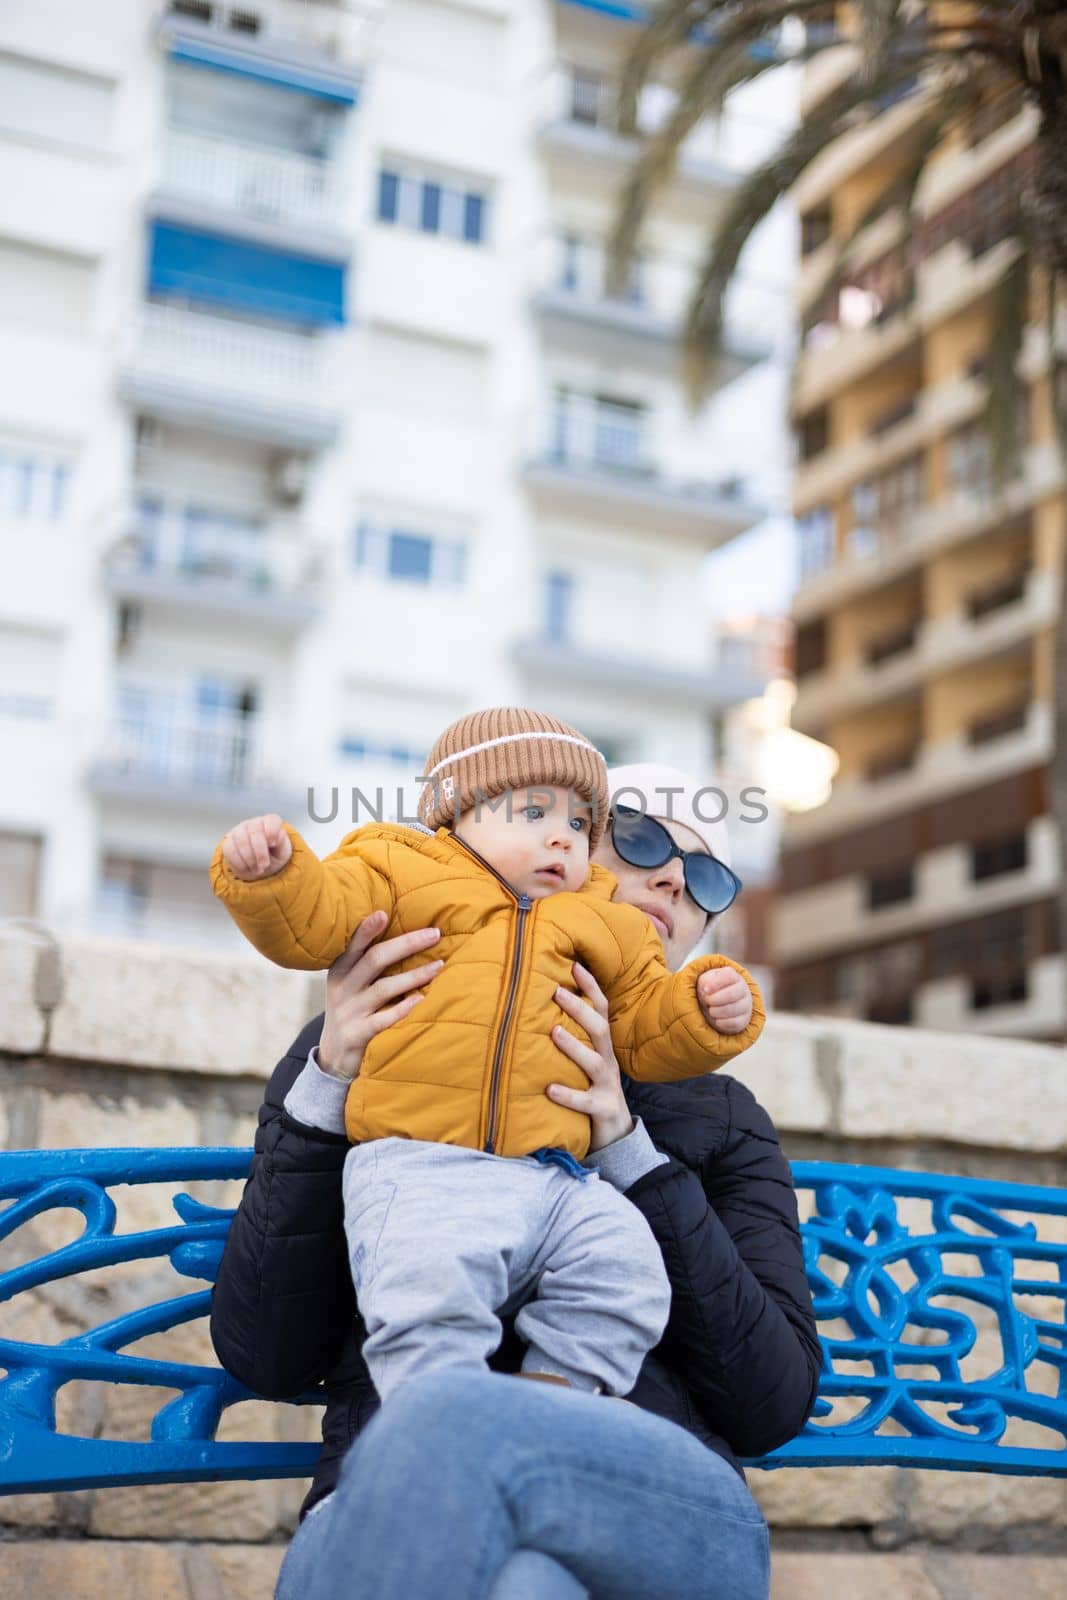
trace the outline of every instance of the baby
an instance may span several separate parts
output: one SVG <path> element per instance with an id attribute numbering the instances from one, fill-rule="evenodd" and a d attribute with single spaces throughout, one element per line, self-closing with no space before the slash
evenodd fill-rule
<path id="1" fill-rule="evenodd" d="M 764 1026 L 762 1000 L 752 977 L 722 955 L 705 956 L 671 975 L 655 931 L 642 911 L 612 901 L 616 879 L 589 859 L 608 817 L 604 758 L 577 730 L 541 712 L 500 707 L 461 719 L 443 732 L 431 751 L 419 811 L 422 829 L 374 823 L 354 831 L 322 862 L 288 825 L 244 822 L 220 843 L 211 866 L 215 891 L 255 946 L 282 966 L 321 970 L 338 959 L 359 923 L 375 909 L 388 913 L 387 936 L 426 926 L 439 927 L 442 966 L 419 1005 L 372 1040 L 345 1100 L 345 1127 L 353 1144 L 344 1167 L 345 1228 L 359 1305 L 368 1332 L 362 1352 L 383 1400 L 410 1375 L 438 1365 L 483 1364 L 501 1340 L 500 1314 L 517 1311 L 515 1330 L 527 1344 L 523 1373 L 617 1394 L 628 1392 L 667 1322 L 669 1291 L 662 1258 L 644 1218 L 624 1197 L 579 1164 L 589 1147 L 589 1119 L 547 1098 L 552 1081 L 587 1088 L 584 1076 L 551 1042 L 557 987 L 572 988 L 575 960 L 591 969 L 609 1001 L 612 1039 L 622 1070 L 637 1079 L 666 1082 L 701 1075 L 748 1048 Z"/>

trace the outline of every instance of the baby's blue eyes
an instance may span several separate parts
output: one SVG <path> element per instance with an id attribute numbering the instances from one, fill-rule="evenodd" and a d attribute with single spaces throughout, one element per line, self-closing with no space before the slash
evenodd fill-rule
<path id="1" fill-rule="evenodd" d="M 531 821 L 540 820 L 547 814 L 544 808 L 537 806 L 528 806 L 523 808 L 521 814 Z M 580 833 L 586 828 L 586 819 L 575 817 L 570 820 L 570 826 Z"/>

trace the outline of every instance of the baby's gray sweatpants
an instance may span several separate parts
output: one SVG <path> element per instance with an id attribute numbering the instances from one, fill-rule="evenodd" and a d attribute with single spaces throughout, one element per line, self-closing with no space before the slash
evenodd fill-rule
<path id="1" fill-rule="evenodd" d="M 453 1145 L 389 1138 L 353 1147 L 346 1157 L 343 1182 L 346 1234 L 354 1284 L 367 1335 L 362 1349 L 373 1381 L 383 1400 L 410 1376 L 449 1366 L 483 1366 L 502 1338 L 500 1316 L 517 1312 L 514 1328 L 528 1346 L 522 1370 L 560 1375 L 579 1387 L 624 1395 L 634 1386 L 645 1354 L 659 1341 L 669 1313 L 670 1289 L 660 1250 L 643 1215 L 592 1170 L 584 1180 L 532 1156 L 507 1158 Z"/>

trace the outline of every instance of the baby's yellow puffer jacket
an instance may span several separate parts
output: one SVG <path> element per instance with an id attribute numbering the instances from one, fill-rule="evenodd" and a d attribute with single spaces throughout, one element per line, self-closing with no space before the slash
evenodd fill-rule
<path id="1" fill-rule="evenodd" d="M 594 863 L 582 889 L 533 901 L 517 896 L 495 871 L 445 827 L 430 835 L 402 825 L 371 824 L 352 832 L 322 861 L 287 824 L 294 851 L 288 865 L 271 877 L 248 884 L 231 873 L 218 846 L 211 867 L 213 887 L 251 943 L 280 966 L 309 970 L 324 969 L 340 956 L 359 923 L 374 910 L 385 910 L 390 920 L 383 938 L 433 925 L 442 931 L 437 946 L 403 964 L 407 969 L 441 957 L 446 964 L 428 986 L 422 1003 L 371 1041 L 346 1101 L 346 1127 L 354 1143 L 394 1136 L 454 1144 L 516 1157 L 550 1145 L 584 1158 L 590 1139 L 589 1117 L 553 1104 L 544 1091 L 552 1081 L 587 1090 L 589 1080 L 551 1041 L 550 1030 L 557 1022 L 587 1043 L 587 1038 L 552 999 L 557 986 L 576 992 L 571 962 L 579 960 L 592 972 L 609 1000 L 612 1038 L 622 1071 L 639 1080 L 665 1082 L 700 1076 L 743 1052 L 761 1034 L 765 1018 L 760 990 L 748 973 L 724 956 L 711 954 L 670 975 L 658 936 L 644 913 L 610 899 L 618 884 L 610 873 Z M 696 995 L 696 979 L 708 968 L 727 965 L 743 973 L 753 994 L 753 1016 L 744 1033 L 722 1036 L 705 1022 Z"/>

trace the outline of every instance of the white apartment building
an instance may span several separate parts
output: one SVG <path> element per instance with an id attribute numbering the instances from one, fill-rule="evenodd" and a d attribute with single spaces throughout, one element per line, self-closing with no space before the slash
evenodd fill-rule
<path id="1" fill-rule="evenodd" d="M 608 106 L 639 7 L 592 0 L 208 0 L 34 0 L 0 12 L 0 914 L 133 933 L 225 935 L 228 921 L 212 907 L 205 868 L 218 837 L 243 815 L 279 808 L 324 852 L 351 826 L 350 792 L 385 787 L 384 815 L 395 815 L 398 784 L 413 798 L 429 741 L 454 716 L 488 703 L 540 704 L 577 723 L 615 759 L 662 759 L 711 772 L 713 717 L 761 686 L 737 651 L 717 664 L 701 583 L 706 554 L 758 520 L 760 484 L 739 480 L 717 446 L 713 411 L 686 413 L 672 343 L 708 226 L 737 173 L 717 155 L 717 130 L 699 128 L 650 221 L 627 297 L 605 297 L 602 248 L 632 148 L 607 126 Z M 766 350 L 744 326 L 732 330 L 727 375 L 744 373 Z M 782 425 L 765 417 L 768 458 L 781 468 Z M 648 95 L 648 116 L 662 114 L 667 84 Z"/>

